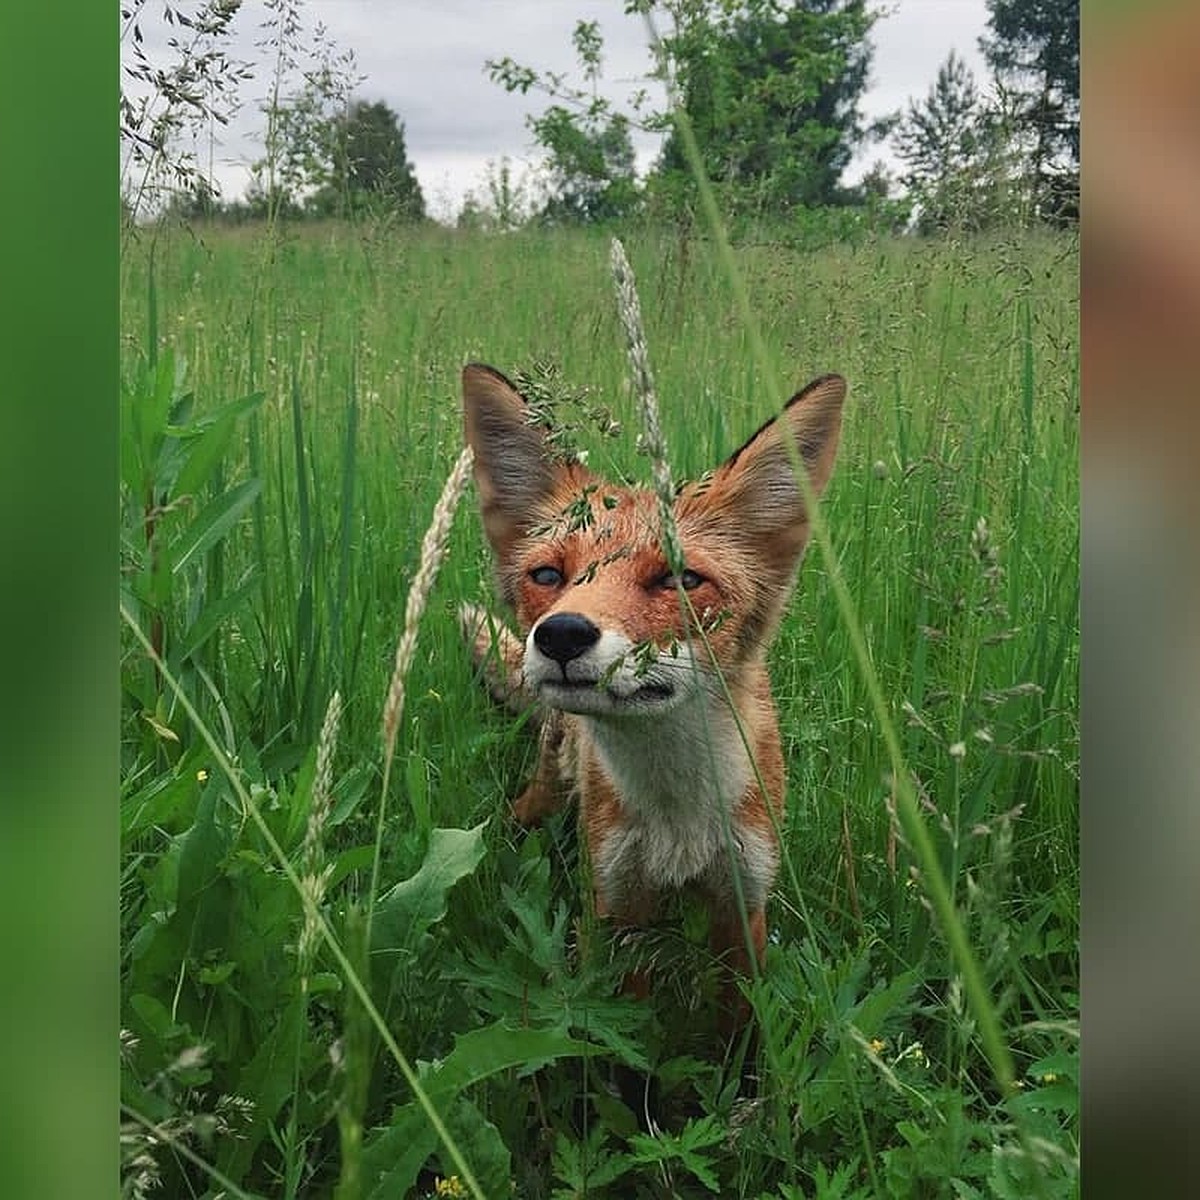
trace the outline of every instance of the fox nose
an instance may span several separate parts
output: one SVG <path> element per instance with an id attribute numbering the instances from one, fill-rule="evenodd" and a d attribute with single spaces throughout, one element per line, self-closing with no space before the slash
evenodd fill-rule
<path id="1" fill-rule="evenodd" d="M 546 618 L 534 629 L 533 640 L 539 651 L 565 668 L 567 663 L 583 654 L 600 639 L 600 629 L 583 615 L 569 612 L 555 614 Z"/>

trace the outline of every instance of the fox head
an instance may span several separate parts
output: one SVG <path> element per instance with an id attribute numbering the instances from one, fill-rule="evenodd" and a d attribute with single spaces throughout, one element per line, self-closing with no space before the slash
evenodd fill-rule
<path id="1" fill-rule="evenodd" d="M 838 375 L 826 375 L 809 384 L 716 470 L 679 490 L 674 513 L 684 566 L 673 573 L 662 550 L 657 497 L 650 490 L 613 486 L 578 463 L 555 458 L 522 397 L 502 374 L 482 364 L 469 364 L 463 371 L 465 434 L 471 448 L 485 531 L 496 557 L 501 591 L 525 636 L 524 682 L 527 688 L 552 707 L 601 717 L 647 715 L 668 711 L 707 686 L 716 670 L 735 685 L 741 667 L 761 656 L 779 624 L 811 527 L 786 440 L 791 433 L 815 496 L 823 491 L 835 462 L 846 384 Z"/>

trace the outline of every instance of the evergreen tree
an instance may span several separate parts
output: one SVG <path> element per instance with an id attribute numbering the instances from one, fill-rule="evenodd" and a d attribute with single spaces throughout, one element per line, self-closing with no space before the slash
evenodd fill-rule
<path id="1" fill-rule="evenodd" d="M 919 105 L 911 100 L 895 131 L 896 152 L 907 168 L 901 180 L 917 207 L 917 228 L 924 234 L 947 228 L 978 229 L 1002 220 L 1020 219 L 1019 193 L 1000 114 L 982 99 L 970 68 L 951 50 L 925 100 Z"/>
<path id="2" fill-rule="evenodd" d="M 346 112 L 334 117 L 325 130 L 324 138 L 329 169 L 326 182 L 309 201 L 310 210 L 323 214 L 349 215 L 366 209 L 395 215 L 405 220 L 420 221 L 425 215 L 424 198 L 406 149 L 404 127 L 395 112 L 383 102 L 355 101 Z"/>
<path id="3" fill-rule="evenodd" d="M 1079 0 L 988 0 L 990 33 L 979 43 L 1000 84 L 1014 98 L 1016 118 L 1027 145 L 1028 167 L 1037 213 L 1047 219 L 1058 221 L 1077 219 L 1079 179 Z"/>

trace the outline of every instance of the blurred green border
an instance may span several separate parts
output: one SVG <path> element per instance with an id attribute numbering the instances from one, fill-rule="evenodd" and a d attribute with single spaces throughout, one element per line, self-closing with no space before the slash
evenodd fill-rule
<path id="1" fill-rule="evenodd" d="M 0 1191 L 9 1196 L 117 1195 L 118 863 L 118 729 L 116 563 L 118 280 L 118 9 L 112 4 L 71 6 L 6 4 L 0 11 L 0 205 L 0 390 L 0 525 L 3 709 L 0 713 L 0 773 L 4 794 L 0 832 L 0 998 L 4 1084 L 0 1091 Z"/>

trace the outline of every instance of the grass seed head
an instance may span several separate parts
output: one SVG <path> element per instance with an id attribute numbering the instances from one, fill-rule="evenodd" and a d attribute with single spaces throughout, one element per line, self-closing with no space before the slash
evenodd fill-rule
<path id="1" fill-rule="evenodd" d="M 654 489 L 659 501 L 662 545 L 669 565 L 674 572 L 683 568 L 682 554 L 674 519 L 674 488 L 659 416 L 658 404 L 649 363 L 649 356 L 634 275 L 621 241 L 613 237 L 611 245 L 611 264 L 617 297 L 618 310 L 627 339 L 629 359 L 643 423 L 643 433 L 639 436 L 638 445 L 651 459 Z"/>
<path id="2" fill-rule="evenodd" d="M 389 765 L 394 752 L 396 736 L 405 700 L 405 681 L 415 653 L 418 627 L 439 569 L 446 552 L 453 516 L 470 479 L 473 457 L 473 451 L 467 446 L 460 454 L 444 485 L 429 526 L 423 538 L 418 568 L 414 576 L 407 600 L 404 627 L 397 646 L 393 671 L 385 701 L 382 724 L 385 758 L 385 764 Z"/>

